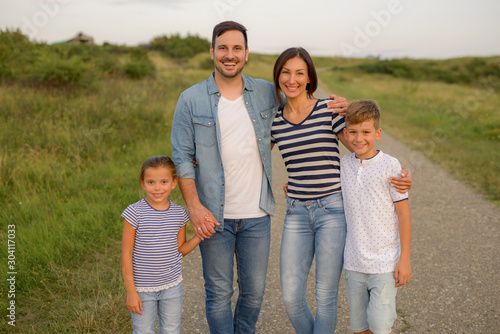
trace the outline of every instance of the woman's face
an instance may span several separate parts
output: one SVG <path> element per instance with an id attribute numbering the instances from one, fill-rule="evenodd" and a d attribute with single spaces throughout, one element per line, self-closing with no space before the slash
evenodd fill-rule
<path id="1" fill-rule="evenodd" d="M 281 70 L 278 81 L 281 90 L 287 99 L 293 99 L 307 94 L 307 85 L 310 81 L 308 74 L 308 69 L 307 64 L 302 58 L 298 57 L 294 57 L 289 59 L 284 65 Z"/>

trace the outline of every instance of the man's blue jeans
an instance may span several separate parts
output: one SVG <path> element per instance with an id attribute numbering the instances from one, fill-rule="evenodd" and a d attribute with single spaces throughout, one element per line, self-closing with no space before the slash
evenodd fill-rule
<path id="1" fill-rule="evenodd" d="M 229 219 L 224 219 L 224 230 L 217 232 L 200 243 L 200 248 L 202 256 L 206 295 L 206 308 L 207 320 L 211 333 L 228 334 L 235 333 L 240 334 L 255 333 L 255 327 L 261 307 L 264 295 L 266 274 L 268 265 L 270 244 L 270 216 L 259 218 L 235 220 Z M 233 294 L 233 274 L 235 257 L 236 258 L 239 294 L 235 308 L 234 317 L 231 308 L 231 298 Z"/>
<path id="2" fill-rule="evenodd" d="M 287 314 L 296 332 L 301 334 L 318 333 L 335 333 L 337 318 L 337 302 L 338 290 L 343 264 L 343 256 L 346 234 L 346 225 L 341 192 L 317 200 L 303 201 L 288 198 L 280 254 L 280 275 L 282 288 L 283 300 Z M 314 318 L 306 300 L 307 280 L 314 256 L 316 260 L 316 317 Z"/>

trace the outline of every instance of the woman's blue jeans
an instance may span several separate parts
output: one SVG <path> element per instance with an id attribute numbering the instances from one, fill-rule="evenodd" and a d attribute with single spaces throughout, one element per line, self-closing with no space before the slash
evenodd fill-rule
<path id="1" fill-rule="evenodd" d="M 346 234 L 346 224 L 343 205 L 342 194 L 338 193 L 316 200 L 304 201 L 287 198 L 286 214 L 281 244 L 280 261 L 280 272 L 283 300 L 287 314 L 296 332 L 301 334 L 314 333 L 335 333 L 337 318 L 337 303 L 338 289 L 343 266 L 343 256 Z M 316 260 L 316 317 L 314 318 L 306 300 L 307 280 L 314 256 Z"/>
<path id="2" fill-rule="evenodd" d="M 229 334 L 236 333 L 240 334 L 255 333 L 255 328 L 263 300 L 270 248 L 270 216 L 258 218 L 236 220 L 232 219 L 224 219 L 224 231 L 218 231 L 209 238 L 199 243 L 203 262 L 203 273 L 205 281 L 206 301 L 206 310 L 207 320 L 211 333 Z M 235 258 L 237 267 L 237 280 L 239 293 L 233 317 L 231 306 L 231 298 L 233 294 L 233 275 Z"/>

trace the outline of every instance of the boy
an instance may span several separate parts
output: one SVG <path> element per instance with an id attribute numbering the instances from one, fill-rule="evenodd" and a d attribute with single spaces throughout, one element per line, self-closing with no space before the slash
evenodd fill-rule
<path id="1" fill-rule="evenodd" d="M 350 318 L 351 330 L 355 333 L 390 333 L 396 316 L 395 300 L 397 288 L 409 282 L 411 275 L 410 259 L 411 225 L 407 193 L 398 193 L 388 182 L 389 177 L 399 175 L 402 170 L 398 160 L 374 148 L 374 144 L 381 138 L 380 117 L 380 109 L 374 100 L 358 100 L 350 103 L 345 117 L 346 127 L 343 132 L 353 152 L 341 158 L 341 182 L 347 225 L 347 232 L 344 261 L 347 297 L 350 310 Z"/>

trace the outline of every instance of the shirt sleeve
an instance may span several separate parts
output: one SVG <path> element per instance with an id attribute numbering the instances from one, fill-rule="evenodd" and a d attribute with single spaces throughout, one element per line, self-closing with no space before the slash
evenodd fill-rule
<path id="1" fill-rule="evenodd" d="M 178 100 L 173 119 L 171 131 L 172 156 L 176 167 L 179 178 L 195 178 L 195 172 L 193 164 L 193 159 L 195 156 L 195 139 L 194 126 L 191 114 L 187 105 L 186 105 L 184 93 L 183 95 L 182 93 Z"/>
<path id="2" fill-rule="evenodd" d="M 334 133 L 338 135 L 345 127 L 345 119 L 344 117 L 332 112 L 332 129 Z"/>
<path id="3" fill-rule="evenodd" d="M 181 227 L 182 227 L 187 224 L 188 221 L 190 220 L 189 215 L 186 209 L 185 209 L 181 207 L 182 211 L 181 212 L 182 216 L 181 223 Z"/>
<path id="4" fill-rule="evenodd" d="M 136 230 L 137 230 L 138 225 L 137 212 L 134 206 L 135 205 L 129 205 L 124 211 L 121 216 L 129 222 L 132 227 Z"/>

